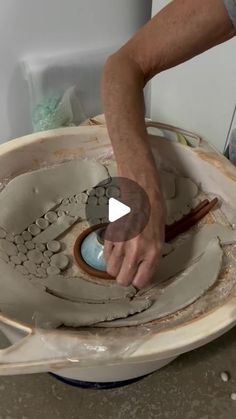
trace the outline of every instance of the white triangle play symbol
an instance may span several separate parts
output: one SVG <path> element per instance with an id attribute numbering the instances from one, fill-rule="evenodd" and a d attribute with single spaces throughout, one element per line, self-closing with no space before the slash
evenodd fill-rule
<path id="1" fill-rule="evenodd" d="M 109 201 L 108 217 L 110 222 L 113 222 L 117 220 L 130 213 L 131 212 L 131 208 L 114 198 L 110 198 Z"/>

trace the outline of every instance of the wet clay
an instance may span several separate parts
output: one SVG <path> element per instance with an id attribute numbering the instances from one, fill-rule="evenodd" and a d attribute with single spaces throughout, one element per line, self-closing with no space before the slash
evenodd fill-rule
<path id="1" fill-rule="evenodd" d="M 167 217 L 168 225 L 182 218 L 182 216 L 186 214 L 190 211 L 193 206 L 193 202 L 196 197 L 198 193 L 198 187 L 190 179 L 182 177 L 176 177 L 175 180 L 176 190 L 175 196 L 171 199 L 166 199 L 166 203 Z"/>
<path id="2" fill-rule="evenodd" d="M 236 242 L 236 231 L 219 224 L 214 224 L 210 225 L 206 225 L 198 232 L 192 235 L 166 257 L 161 260 L 156 273 L 153 279 L 153 284 L 145 289 L 140 291 L 138 295 L 142 295 L 157 285 L 169 279 L 183 271 L 204 253 L 209 241 L 214 238 L 219 237 L 221 244 L 224 245 L 232 244 Z"/>
<path id="3" fill-rule="evenodd" d="M 57 218 L 57 220 L 33 239 L 34 244 L 35 243 L 42 243 L 44 244 L 52 241 L 56 239 L 61 235 L 67 231 L 78 219 L 77 217 L 73 217 L 65 215 L 62 216 Z"/>
<path id="4" fill-rule="evenodd" d="M 64 300 L 44 291 L 43 287 L 35 286 L 33 280 L 29 281 L 21 273 L 0 259 L 0 283 L 1 295 L 0 300 L 1 310 L 4 314 L 15 317 L 20 320 L 35 324 L 41 326 L 45 323 L 49 324 L 53 327 L 57 327 L 61 325 L 72 326 L 87 326 L 100 322 L 128 316 L 146 309 L 153 303 L 145 298 L 134 299 L 136 300 L 123 299 L 118 302 L 109 302 L 102 304 L 77 303 Z M 36 282 L 38 278 L 34 278 Z"/>
<path id="5" fill-rule="evenodd" d="M 112 322 L 101 323 L 99 326 L 108 327 L 134 326 L 141 323 L 145 323 L 170 315 L 194 302 L 199 298 L 211 287 L 212 287 L 217 279 L 222 263 L 223 250 L 221 248 L 217 239 L 210 242 L 201 258 L 192 266 L 190 270 L 182 275 L 170 285 L 166 287 L 156 300 L 151 307 L 141 314 L 135 315 L 125 320 L 119 320 Z"/>
<path id="6" fill-rule="evenodd" d="M 44 282 L 45 287 L 51 292 L 59 297 L 67 299 L 71 301 L 83 301 L 90 302 L 103 303 L 110 300 L 111 301 L 127 298 L 129 299 L 135 296 L 136 292 L 135 288 L 131 286 L 129 287 L 122 287 L 115 283 L 112 285 L 100 285 L 87 281 L 80 277 L 66 278 L 59 276 L 52 277 L 47 278 Z"/>
<path id="7" fill-rule="evenodd" d="M 47 212 L 61 202 L 61 200 L 71 195 L 74 195 L 85 190 L 107 178 L 107 171 L 105 167 L 98 163 L 91 161 L 82 161 L 76 160 L 70 162 L 64 163 L 57 166 L 38 170 L 15 177 L 4 189 L 0 194 L 0 227 L 7 231 L 18 234 L 33 224 L 36 219 L 41 217 Z M 17 218 L 16 215 L 16 208 L 17 210 Z"/>
<path id="8" fill-rule="evenodd" d="M 152 286 L 138 293 L 133 287 L 124 288 L 114 284 L 99 285 L 89 282 L 79 276 L 72 277 L 68 275 L 67 268 L 71 259 L 63 253 L 58 253 L 61 249 L 60 236 L 65 233 L 81 218 L 85 218 L 85 208 L 88 198 L 93 201 L 97 208 L 98 220 L 104 216 L 104 209 L 110 194 L 109 186 L 93 187 L 108 176 L 106 168 L 98 163 L 87 161 L 72 161 L 58 166 L 40 170 L 19 176 L 9 183 L 0 195 L 0 287 L 1 291 L 0 304 L 2 311 L 9 315 L 15 315 L 19 319 L 29 322 L 34 318 L 51 323 L 55 327 L 59 325 L 76 326 L 86 326 L 108 321 L 108 326 L 117 325 L 138 324 L 162 317 L 182 308 L 201 296 L 216 280 L 223 253 L 216 238 L 207 249 L 207 246 L 213 238 L 219 237 L 222 244 L 236 242 L 236 232 L 216 224 L 205 227 L 175 248 L 174 243 L 166 245 L 164 251 L 165 256 L 160 263 Z M 162 187 L 166 200 L 169 220 L 173 220 L 190 210 L 197 198 L 198 188 L 190 179 L 163 172 L 161 176 Z M 172 284 L 167 286 L 164 291 L 154 302 L 149 300 L 145 293 L 155 286 L 158 290 L 159 284 L 181 273 L 181 276 Z M 210 265 L 206 275 L 202 275 L 208 264 Z M 186 268 L 191 269 L 182 275 Z M 127 321 L 114 319 L 124 319 L 128 316 Z M 14 215 L 17 207 L 17 217 Z"/>

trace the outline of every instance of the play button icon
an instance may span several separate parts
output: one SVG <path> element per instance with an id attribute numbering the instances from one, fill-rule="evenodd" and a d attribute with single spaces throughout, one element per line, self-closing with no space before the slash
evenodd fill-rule
<path id="1" fill-rule="evenodd" d="M 108 216 L 109 222 L 114 222 L 118 220 L 131 212 L 131 208 L 114 198 L 111 198 L 110 197 L 108 207 L 109 205 L 109 218 Z"/>
<path id="2" fill-rule="evenodd" d="M 88 193 L 88 197 L 86 205 L 86 218 L 91 227 L 98 226 L 102 224 L 106 227 L 104 234 L 105 241 L 120 242 L 129 240 L 141 233 L 146 226 L 148 222 L 150 214 L 150 204 L 148 196 L 146 192 L 139 184 L 132 180 L 121 177 L 113 177 L 105 180 L 94 186 Z"/>

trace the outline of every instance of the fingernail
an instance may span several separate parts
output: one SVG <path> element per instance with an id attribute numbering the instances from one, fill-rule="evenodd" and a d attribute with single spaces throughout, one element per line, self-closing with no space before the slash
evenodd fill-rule
<path id="1" fill-rule="evenodd" d="M 132 286 L 138 289 L 139 290 L 141 288 L 138 281 L 134 280 L 132 283 Z"/>

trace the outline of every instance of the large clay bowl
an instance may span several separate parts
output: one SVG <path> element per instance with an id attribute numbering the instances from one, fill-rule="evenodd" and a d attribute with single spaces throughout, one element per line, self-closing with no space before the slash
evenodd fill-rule
<path id="1" fill-rule="evenodd" d="M 197 348 L 221 335 L 236 324 L 236 290 L 233 286 L 229 293 L 212 307 L 206 308 L 200 315 L 192 316 L 178 314 L 146 326 L 105 330 L 101 329 L 73 330 L 65 328 L 54 330 L 39 330 L 33 321 L 23 324 L 17 320 L 0 315 L 0 328 L 13 345 L 9 348 L 0 350 L 0 375 L 36 373 L 50 371 L 67 378 L 89 381 L 110 382 L 130 379 L 144 375 L 165 365 L 182 353 Z M 111 153 L 111 146 L 103 117 L 88 121 L 88 125 L 29 135 L 1 145 L 0 150 L 0 180 L 13 177 L 28 170 L 36 169 L 46 164 L 50 165 L 75 158 L 103 158 Z M 201 185 L 204 190 L 222 198 L 225 203 L 223 207 L 229 218 L 236 213 L 236 170 L 224 157 L 219 154 L 204 141 L 200 141 L 199 145 L 195 148 L 165 140 L 150 134 L 150 143 L 156 158 L 184 175 L 188 176 Z M 103 349 L 94 352 L 91 348 Z"/>

